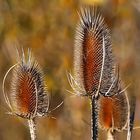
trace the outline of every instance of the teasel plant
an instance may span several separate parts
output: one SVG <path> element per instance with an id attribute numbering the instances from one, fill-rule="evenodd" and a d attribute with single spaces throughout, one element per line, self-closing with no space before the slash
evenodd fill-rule
<path id="1" fill-rule="evenodd" d="M 35 140 L 37 139 L 36 134 L 36 119 L 40 117 L 48 116 L 49 112 L 48 110 L 49 108 L 49 98 L 47 88 L 46 88 L 42 72 L 38 64 L 33 58 L 30 50 L 28 50 L 28 54 L 26 58 L 24 52 L 22 49 L 22 54 L 17 63 L 10 68 L 5 75 L 3 81 L 3 92 L 5 100 L 9 108 L 10 109 L 9 114 L 26 119 L 28 121 L 28 125 L 30 130 L 31 140 Z M 10 90 L 9 94 L 6 93 L 5 88 L 5 82 L 7 77 L 10 72 L 11 70 L 12 72 L 12 78 L 10 82 Z"/>
<path id="2" fill-rule="evenodd" d="M 122 86 L 119 74 L 119 68 L 115 60 L 112 50 L 112 45 L 110 32 L 104 19 L 100 12 L 98 7 L 94 6 L 83 6 L 78 14 L 79 14 L 80 20 L 76 31 L 74 51 L 74 75 L 69 73 L 68 78 L 70 84 L 72 88 L 75 95 L 80 96 L 89 97 L 91 104 L 91 140 L 97 140 L 99 137 L 99 128 L 103 129 L 107 131 L 107 140 L 115 140 L 115 131 L 121 131 L 130 125 L 128 120 L 130 115 L 129 103 L 126 92 L 127 87 L 122 89 Z"/>

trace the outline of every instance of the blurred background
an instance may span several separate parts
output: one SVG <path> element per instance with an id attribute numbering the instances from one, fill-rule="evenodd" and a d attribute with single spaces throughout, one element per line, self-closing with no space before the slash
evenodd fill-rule
<path id="1" fill-rule="evenodd" d="M 43 118 L 38 120 L 37 125 L 37 130 L 38 140 L 90 140 L 90 107 L 89 100 L 80 97 L 72 96 L 67 90 L 72 91 L 67 80 L 67 72 L 73 72 L 73 51 L 75 31 L 76 25 L 78 21 L 78 16 L 77 12 L 82 4 L 99 5 L 108 25 L 111 30 L 113 46 L 114 52 L 120 67 L 121 77 L 125 86 L 131 83 L 131 85 L 127 91 L 127 95 L 136 95 L 136 110 L 134 126 L 140 126 L 140 48 L 140 0 L 21 0 L 0 0 L 0 86 L 6 72 L 12 65 L 16 63 L 17 57 L 16 47 L 20 49 L 22 46 L 25 51 L 30 47 L 34 56 L 39 63 L 44 73 L 46 82 L 51 100 L 50 103 L 50 110 L 55 107 L 64 100 L 64 104 L 56 110 L 50 114 L 57 119 L 49 118 Z M 0 140 L 30 140 L 30 136 L 26 122 L 27 121 L 13 116 L 7 115 L 8 109 L 4 101 L 1 86 L 0 87 Z M 138 140 L 140 136 L 140 129 L 135 129 L 133 133 L 133 140 Z M 118 133 L 119 140 L 126 140 L 126 131 Z M 9 87 L 11 80 L 10 73 L 6 81 L 6 90 L 9 94 Z M 100 139 L 105 140 L 105 132 L 100 129 Z"/>

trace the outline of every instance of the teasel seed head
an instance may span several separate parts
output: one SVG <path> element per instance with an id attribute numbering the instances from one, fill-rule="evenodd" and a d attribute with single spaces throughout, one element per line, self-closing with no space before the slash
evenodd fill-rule
<path id="1" fill-rule="evenodd" d="M 37 63 L 32 57 L 30 51 L 28 51 L 28 55 L 27 62 L 24 53 L 24 51 L 22 51 L 22 57 L 14 68 L 13 72 L 13 76 L 11 82 L 11 88 L 9 96 L 9 103 L 11 107 L 12 113 L 23 118 L 29 119 L 33 119 L 33 118 L 47 115 L 49 106 L 49 99 L 46 87 L 44 82 L 43 75 Z"/>
<path id="2" fill-rule="evenodd" d="M 79 13 L 80 17 L 80 21 L 77 27 L 77 28 L 74 51 L 74 80 L 76 81 L 78 88 L 79 86 L 79 91 L 81 94 L 92 95 L 96 93 L 97 91 L 101 93 L 106 93 L 111 85 L 112 84 L 115 72 L 114 58 L 112 54 L 112 50 L 110 32 L 105 23 L 104 19 L 96 7 L 83 7 Z"/>
<path id="3" fill-rule="evenodd" d="M 114 58 L 112 50 L 112 45 L 110 31 L 107 26 L 104 19 L 101 15 L 97 7 L 91 6 L 84 6 L 79 13 L 80 17 L 80 21 L 77 27 L 75 42 L 74 51 L 74 76 L 69 75 L 69 80 L 70 84 L 73 89 L 74 93 L 77 95 L 90 97 L 90 99 L 97 94 L 98 98 L 98 118 L 101 128 L 108 130 L 122 130 L 125 128 L 128 121 L 129 107 L 128 99 L 127 98 L 127 94 L 125 94 L 125 90 L 122 90 L 121 79 L 120 81 L 119 71 Z"/>
<path id="4" fill-rule="evenodd" d="M 122 130 L 126 129 L 128 121 L 128 110 L 129 112 L 128 107 L 129 109 L 128 105 L 128 101 L 127 96 L 125 93 L 120 93 L 122 94 L 116 94 L 111 97 L 112 98 L 101 96 L 100 95 L 99 102 L 99 122 L 100 128 L 101 128 L 105 130 L 109 131 L 110 129 L 114 131 L 114 130 L 118 131 L 122 131 Z"/>

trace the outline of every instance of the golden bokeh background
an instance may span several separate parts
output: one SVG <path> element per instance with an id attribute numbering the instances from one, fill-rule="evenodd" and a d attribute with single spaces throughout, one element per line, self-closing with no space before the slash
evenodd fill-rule
<path id="1" fill-rule="evenodd" d="M 67 72 L 73 72 L 73 51 L 75 31 L 78 20 L 78 16 L 77 12 L 82 4 L 99 5 L 107 23 L 111 30 L 114 53 L 115 54 L 120 67 L 120 71 L 122 80 L 125 85 L 131 84 L 127 91 L 127 95 L 136 95 L 136 110 L 134 126 L 140 126 L 140 48 L 140 0 L 0 0 L 0 94 L 0 140 L 30 140 L 30 134 L 25 120 L 6 114 L 8 112 L 6 104 L 5 104 L 2 92 L 2 81 L 6 72 L 12 65 L 16 63 L 17 57 L 16 48 L 24 48 L 25 52 L 29 48 L 31 48 L 33 55 L 40 65 L 44 73 L 46 82 L 51 100 L 50 103 L 50 110 L 63 101 L 65 102 L 61 107 L 51 113 L 51 115 L 57 119 L 49 118 L 42 118 L 37 121 L 37 134 L 38 140 L 90 140 L 90 106 L 89 101 L 85 98 L 74 96 L 67 91 L 68 90 L 72 91 L 67 80 Z M 138 140 L 140 136 L 140 129 L 135 129 L 133 133 L 133 140 Z M 126 140 L 126 131 L 118 133 L 118 140 Z M 10 73 L 6 81 L 6 90 L 9 95 L 9 85 L 11 81 Z M 101 130 L 100 133 L 100 139 L 105 140 L 106 133 Z"/>

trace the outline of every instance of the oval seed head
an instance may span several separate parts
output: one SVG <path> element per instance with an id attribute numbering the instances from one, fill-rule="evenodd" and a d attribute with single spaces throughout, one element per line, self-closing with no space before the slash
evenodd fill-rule
<path id="1" fill-rule="evenodd" d="M 111 130 L 109 129 L 121 131 L 122 130 L 125 128 L 128 120 L 128 106 L 127 95 L 124 93 L 120 93 L 122 94 L 116 94 L 110 98 L 101 96 L 99 99 L 99 123 L 101 128 L 107 130 Z"/>
<path id="2" fill-rule="evenodd" d="M 112 48 L 111 43 L 110 32 L 106 25 L 103 17 L 99 13 L 97 8 L 91 7 L 86 7 L 81 9 L 80 16 L 80 23 L 79 23 L 77 28 L 75 45 L 74 50 L 74 74 L 75 80 L 78 84 L 78 87 L 80 87 L 81 91 L 85 92 L 86 94 L 90 95 L 94 93 L 99 89 L 101 93 L 105 93 L 109 88 L 112 82 L 114 73 L 114 59 L 112 55 Z"/>
<path id="3" fill-rule="evenodd" d="M 43 116 L 47 114 L 49 103 L 49 101 L 42 74 L 39 68 L 37 63 L 33 60 L 31 60 L 30 53 L 28 55 L 28 59 L 27 63 L 24 57 L 24 51 L 23 54 L 22 59 L 14 70 L 13 72 L 13 76 L 11 84 L 11 95 L 10 97 L 12 108 L 15 114 L 24 118 L 28 118 L 27 119 L 36 117 L 37 116 Z"/>

